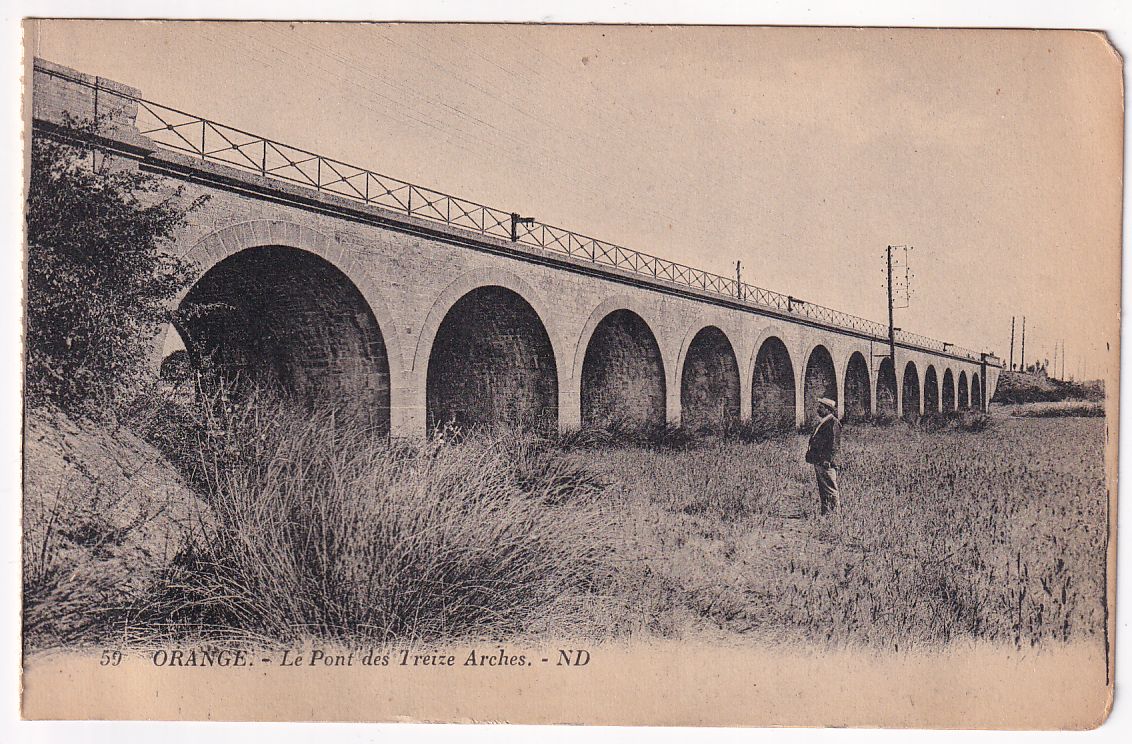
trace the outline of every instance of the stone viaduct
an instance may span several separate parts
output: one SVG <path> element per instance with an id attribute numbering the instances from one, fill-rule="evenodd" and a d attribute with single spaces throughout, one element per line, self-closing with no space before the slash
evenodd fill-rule
<path id="1" fill-rule="evenodd" d="M 615 423 L 715 426 L 725 420 L 764 417 L 789 425 L 804 425 L 820 395 L 836 398 L 840 413 L 850 419 L 881 413 L 910 415 L 987 406 L 1002 365 L 996 358 L 903 332 L 898 337 L 895 371 L 888 354 L 887 329 L 865 320 L 521 218 L 270 141 L 144 100 L 136 89 L 39 60 L 35 61 L 31 112 L 36 132 L 68 138 L 76 131 L 67 118 L 98 119 L 98 144 L 114 167 L 141 168 L 183 188 L 186 197 L 210 196 L 177 240 L 176 250 L 195 265 L 196 280 L 178 301 L 178 330 L 191 358 L 209 358 L 302 395 L 334 395 L 366 409 L 396 436 L 416 436 L 446 422 L 531 421 L 566 429 Z"/>

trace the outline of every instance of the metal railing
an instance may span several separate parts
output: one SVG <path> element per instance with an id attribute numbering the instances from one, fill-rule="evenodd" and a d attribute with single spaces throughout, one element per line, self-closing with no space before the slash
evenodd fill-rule
<path id="1" fill-rule="evenodd" d="M 559 227 L 528 219 L 519 219 L 519 215 L 428 188 L 260 136 L 133 95 L 114 90 L 57 71 L 36 66 L 35 71 L 96 89 L 98 94 L 118 97 L 137 103 L 136 129 L 158 146 L 274 179 L 285 181 L 361 203 L 382 207 L 402 214 L 509 241 L 731 299 L 747 305 L 859 333 L 887 342 L 888 327 L 876 322 L 784 294 L 631 249 Z M 895 332 L 899 343 L 980 361 L 980 355 L 972 350 L 904 331 Z"/>

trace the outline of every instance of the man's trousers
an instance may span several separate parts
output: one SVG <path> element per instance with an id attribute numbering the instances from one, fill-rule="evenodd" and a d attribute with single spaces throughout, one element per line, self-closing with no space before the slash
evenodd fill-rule
<path id="1" fill-rule="evenodd" d="M 837 481 L 837 467 L 824 467 L 820 464 L 815 464 L 814 466 L 819 494 L 820 512 L 823 516 L 839 508 L 839 491 Z"/>

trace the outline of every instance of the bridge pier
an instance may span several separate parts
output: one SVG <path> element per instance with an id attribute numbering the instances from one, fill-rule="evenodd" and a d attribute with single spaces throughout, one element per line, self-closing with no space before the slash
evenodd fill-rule
<path id="1" fill-rule="evenodd" d="M 427 421 L 424 391 L 416 387 L 403 386 L 392 388 L 391 393 L 390 424 L 390 435 L 394 438 L 423 438 L 427 433 Z M 402 373 L 402 377 L 407 377 L 408 373 Z"/>
<path id="2" fill-rule="evenodd" d="M 561 382 L 558 393 L 558 429 L 560 433 L 565 433 L 579 430 L 582 425 L 581 391 L 573 384 L 573 380 Z"/>
<path id="3" fill-rule="evenodd" d="M 666 425 L 670 427 L 677 427 L 681 425 L 682 421 L 681 392 L 678 385 L 670 383 L 666 387 L 666 398 L 665 402 L 666 412 Z"/>

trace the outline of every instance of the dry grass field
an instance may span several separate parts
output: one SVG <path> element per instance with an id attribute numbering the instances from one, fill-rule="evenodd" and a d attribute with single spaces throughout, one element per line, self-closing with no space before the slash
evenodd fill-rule
<path id="1" fill-rule="evenodd" d="M 115 488 L 89 468 L 92 447 L 111 455 L 123 436 L 93 431 L 29 448 L 28 470 L 58 474 L 49 480 L 30 479 L 25 501 L 25 563 L 29 568 L 25 610 L 25 637 L 32 647 L 177 638 L 288 643 L 303 639 L 398 642 L 567 637 L 595 640 L 666 638 L 764 644 L 922 648 L 971 639 L 1025 647 L 1041 642 L 1102 638 L 1105 534 L 1104 419 L 988 417 L 973 427 L 903 423 L 845 427 L 841 510 L 831 517 L 817 517 L 812 471 L 802 461 L 805 437 L 793 434 L 758 441 L 674 436 L 636 444 L 593 443 L 586 436 L 549 440 L 514 434 L 474 435 L 394 445 L 321 416 L 290 417 L 253 409 L 223 422 L 175 422 L 165 413 L 136 428 L 140 441 L 118 459 L 144 461 L 150 480 L 166 469 L 181 509 L 203 512 L 168 524 L 177 539 L 159 533 L 165 523 L 105 514 L 106 494 Z M 147 580 L 127 594 L 82 586 L 81 576 L 106 576 L 110 570 Z M 61 609 L 84 624 L 63 628 Z"/>
<path id="2" fill-rule="evenodd" d="M 607 497 L 621 515 L 629 559 L 646 560 L 653 580 L 650 633 L 740 634 L 764 642 L 793 640 L 877 646 L 920 645 L 972 638 L 1027 646 L 1045 639 L 1068 640 L 1102 636 L 1104 612 L 1102 598 L 1106 525 L 1103 468 L 1103 420 L 1094 418 L 1000 419 L 984 432 L 924 431 L 908 425 L 845 427 L 841 512 L 819 518 L 812 470 L 801 461 L 805 438 L 792 436 L 755 444 L 717 441 L 676 453 L 635 448 L 595 450 L 576 455 L 613 482 Z"/>

